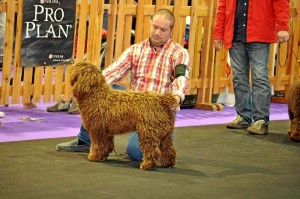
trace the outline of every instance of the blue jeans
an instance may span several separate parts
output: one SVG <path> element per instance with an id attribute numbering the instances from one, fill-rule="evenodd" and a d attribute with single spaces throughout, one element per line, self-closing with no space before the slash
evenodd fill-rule
<path id="1" fill-rule="evenodd" d="M 131 160 L 140 161 L 143 159 L 143 155 L 139 146 L 139 142 L 137 133 L 133 131 L 129 139 L 126 147 L 126 151 Z M 78 139 L 82 141 L 88 145 L 90 145 L 91 141 L 90 140 L 89 134 L 85 128 L 81 125 L 79 134 L 77 135 Z M 115 89 L 120 90 L 126 90 L 126 88 L 122 86 L 115 84 L 114 84 L 111 86 Z M 173 132 L 173 143 L 175 139 L 175 134 Z"/>
<path id="2" fill-rule="evenodd" d="M 262 119 L 269 125 L 269 112 L 271 100 L 271 88 L 268 76 L 268 63 L 270 47 L 270 43 L 245 43 L 233 42 L 232 48 L 229 51 L 230 58 L 233 75 L 233 83 L 235 98 L 235 106 L 237 114 L 241 116 L 249 122 L 256 121 Z M 252 88 L 250 84 L 250 69 L 251 67 Z"/>

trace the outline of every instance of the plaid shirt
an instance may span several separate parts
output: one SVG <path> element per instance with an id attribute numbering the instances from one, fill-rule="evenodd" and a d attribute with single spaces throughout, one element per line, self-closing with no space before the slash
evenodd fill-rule
<path id="1" fill-rule="evenodd" d="M 103 70 L 103 74 L 105 77 L 108 84 L 115 83 L 124 77 L 128 71 L 131 71 L 131 88 L 135 91 L 153 91 L 162 94 L 167 92 L 179 96 L 182 102 L 184 99 L 184 95 L 187 89 L 188 80 L 184 75 L 177 78 L 171 83 L 171 77 L 174 72 L 174 68 L 176 65 L 183 64 L 187 66 L 190 71 L 190 64 L 189 55 L 186 49 L 169 39 L 166 43 L 160 50 L 156 50 L 151 46 L 149 38 L 139 43 L 133 45 L 124 51 L 119 58 L 115 61 L 107 68 Z"/>

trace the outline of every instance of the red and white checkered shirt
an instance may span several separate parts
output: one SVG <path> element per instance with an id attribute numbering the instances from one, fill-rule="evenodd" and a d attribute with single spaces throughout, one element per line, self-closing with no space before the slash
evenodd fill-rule
<path id="1" fill-rule="evenodd" d="M 174 67 L 180 64 L 185 64 L 188 68 L 188 72 L 190 69 L 190 61 L 188 52 L 180 44 L 176 43 L 169 39 L 160 50 L 155 50 L 155 48 L 151 46 L 149 38 L 139 43 L 133 45 L 124 51 L 118 59 L 107 68 L 103 70 L 103 74 L 105 77 L 108 84 L 115 83 L 124 77 L 128 71 L 131 71 L 131 89 L 138 91 L 153 91 L 162 94 L 167 92 L 179 96 L 182 102 L 184 99 L 184 95 L 187 89 L 188 84 L 188 80 L 184 75 L 177 78 L 171 83 L 171 76 L 174 71 Z"/>

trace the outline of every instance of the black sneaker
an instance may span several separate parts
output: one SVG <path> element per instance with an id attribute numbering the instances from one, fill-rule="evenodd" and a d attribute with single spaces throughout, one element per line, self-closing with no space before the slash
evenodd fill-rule
<path id="1" fill-rule="evenodd" d="M 250 125 L 251 124 L 242 117 L 243 116 L 238 115 L 233 121 L 226 124 L 226 127 L 232 129 L 247 129 Z"/>
<path id="2" fill-rule="evenodd" d="M 60 151 L 78 152 L 87 152 L 88 154 L 90 146 L 83 142 L 77 138 L 73 140 L 68 142 L 58 144 L 56 147 L 57 150 Z"/>
<path id="3" fill-rule="evenodd" d="M 247 128 L 247 131 L 251 134 L 260 135 L 264 135 L 268 134 L 268 126 L 265 121 L 261 119 L 261 120 L 256 121 L 251 124 L 251 126 Z"/>

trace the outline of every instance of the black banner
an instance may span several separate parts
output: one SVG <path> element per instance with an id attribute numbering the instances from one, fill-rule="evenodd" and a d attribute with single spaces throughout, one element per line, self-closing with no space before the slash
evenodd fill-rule
<path id="1" fill-rule="evenodd" d="M 21 50 L 22 62 L 22 66 L 46 66 L 69 62 L 72 57 L 74 37 L 76 6 L 76 0 L 24 0 L 23 30 L 22 31 L 22 46 Z"/>

